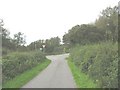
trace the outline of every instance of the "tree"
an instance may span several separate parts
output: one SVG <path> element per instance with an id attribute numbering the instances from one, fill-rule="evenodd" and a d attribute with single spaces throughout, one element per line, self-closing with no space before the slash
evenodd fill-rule
<path id="1" fill-rule="evenodd" d="M 63 42 L 65 45 L 70 44 L 68 32 L 67 34 L 66 32 L 63 36 Z"/>
<path id="2" fill-rule="evenodd" d="M 68 31 L 68 33 L 63 36 L 63 41 L 65 45 L 66 43 L 69 44 L 73 45 L 77 44 L 81 44 L 96 43 L 104 40 L 104 33 L 100 28 L 99 30 L 96 26 L 88 24 L 83 24 L 81 25 L 77 25 L 73 27 L 73 28 Z"/>
<path id="3" fill-rule="evenodd" d="M 45 52 L 50 53 L 50 52 L 54 52 L 55 48 L 60 46 L 60 38 L 58 37 L 52 37 L 54 38 L 46 39 L 45 43 L 46 47 L 45 48 Z"/>
<path id="4" fill-rule="evenodd" d="M 112 8 L 111 7 L 107 7 L 106 9 L 102 11 L 100 16 L 96 21 L 95 23 L 97 27 L 103 30 L 104 30 L 105 35 L 106 39 L 106 41 L 111 41 L 116 42 L 118 37 L 118 7 L 116 6 Z"/>
<path id="5" fill-rule="evenodd" d="M 33 42 L 27 46 L 29 49 L 30 50 L 40 50 L 41 47 L 42 49 L 45 53 L 51 53 L 58 50 L 58 48 L 60 45 L 60 38 L 58 37 L 52 37 L 52 38 L 44 40 L 38 40 Z M 42 46 L 45 45 L 45 47 Z M 44 47 L 44 51 L 43 49 Z"/>
<path id="6" fill-rule="evenodd" d="M 36 41 L 35 41 L 31 43 L 27 46 L 29 49 L 30 50 L 39 50 L 40 48 L 44 48 L 42 47 L 43 43 L 44 40 L 38 40 Z"/>
<path id="7" fill-rule="evenodd" d="M 4 23 L 3 25 L 3 19 L 0 23 L 0 33 L 1 31 L 0 38 L 1 36 L 0 40 L 2 41 L 0 41 L 2 45 L 2 55 L 8 54 L 7 53 L 11 50 L 12 51 L 16 49 L 14 42 L 13 44 L 13 40 L 14 39 L 10 38 L 10 33 L 7 29 L 3 28 Z"/>
<path id="8" fill-rule="evenodd" d="M 19 32 L 19 33 L 14 35 L 14 39 L 10 37 L 10 32 L 2 26 L 4 25 L 3 20 L 0 20 L 0 38 L 1 42 L 0 40 L 1 43 L 0 43 L 2 46 L 2 55 L 5 55 L 9 53 L 10 52 L 18 50 L 21 51 L 25 51 L 26 49 L 25 45 L 24 47 L 25 42 L 25 38 L 23 33 Z"/>
<path id="9" fill-rule="evenodd" d="M 16 33 L 18 34 L 14 34 L 14 41 L 17 47 L 21 45 L 24 45 L 26 43 L 24 34 L 20 32 Z"/>

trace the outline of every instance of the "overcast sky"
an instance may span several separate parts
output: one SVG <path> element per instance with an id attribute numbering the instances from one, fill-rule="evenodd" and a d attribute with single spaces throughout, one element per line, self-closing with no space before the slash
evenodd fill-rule
<path id="1" fill-rule="evenodd" d="M 99 15 L 102 10 L 109 6 L 113 7 L 113 6 L 117 5 L 119 0 L 0 0 L 0 18 L 4 20 L 5 25 L 4 27 L 8 29 L 12 35 L 18 32 L 22 32 L 26 35 L 26 39 L 27 43 L 28 44 L 36 40 L 43 39 L 47 39 L 51 37 L 54 37 L 59 36 L 61 39 L 65 32 L 66 32 L 74 26 L 79 24 L 85 24 L 94 22 L 95 20 Z"/>

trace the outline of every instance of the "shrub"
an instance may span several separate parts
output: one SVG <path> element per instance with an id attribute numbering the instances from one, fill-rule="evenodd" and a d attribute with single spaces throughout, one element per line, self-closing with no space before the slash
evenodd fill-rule
<path id="1" fill-rule="evenodd" d="M 30 53 L 26 52 L 13 52 L 15 53 L 7 54 L 9 55 L 3 57 L 2 60 L 2 69 L 3 73 L 2 71 L 3 76 L 2 74 L 3 78 L 3 83 L 6 82 L 6 81 L 11 79 L 27 70 L 30 69 L 39 63 L 42 63 L 45 59 L 45 55 L 44 55 L 40 52 L 28 52 Z"/>
<path id="2" fill-rule="evenodd" d="M 98 84 L 98 87 L 110 88 L 114 88 L 118 87 L 118 48 L 117 43 L 115 44 L 108 42 L 110 43 L 104 43 L 91 45 L 79 46 L 76 47 L 71 50 L 70 56 L 77 67 L 83 72 L 89 75 L 89 77 L 91 77 L 94 81 L 94 82 Z"/>

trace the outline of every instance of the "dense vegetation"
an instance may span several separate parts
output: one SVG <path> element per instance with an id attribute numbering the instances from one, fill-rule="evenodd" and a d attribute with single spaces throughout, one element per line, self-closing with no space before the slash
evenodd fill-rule
<path id="1" fill-rule="evenodd" d="M 100 44 L 88 45 L 82 46 L 78 46 L 71 50 L 70 57 L 72 61 L 82 72 L 88 75 L 89 75 L 89 77 L 93 79 L 95 83 L 97 83 L 98 86 L 96 87 L 109 88 L 107 87 L 111 88 L 115 88 L 118 87 L 118 47 L 116 42 L 116 44 L 108 43 L 102 43 Z"/>
<path id="2" fill-rule="evenodd" d="M 59 37 L 57 36 L 58 37 L 53 37 L 49 39 L 43 40 L 39 40 L 31 42 L 30 44 L 26 46 L 25 44 L 26 44 L 25 36 L 24 33 L 20 32 L 19 31 L 16 35 L 15 33 L 13 38 L 10 37 L 10 32 L 2 26 L 5 24 L 3 24 L 3 20 L 0 20 L 0 31 L 2 34 L 0 36 L 2 36 L 2 49 L 1 48 L 0 50 L 2 50 L 2 56 L 3 55 L 7 55 L 9 53 L 18 51 L 16 52 L 22 52 L 31 51 L 40 50 L 45 53 L 48 54 L 57 54 L 55 53 L 59 54 L 64 52 L 64 49 L 66 46 L 60 44 L 61 41 Z"/>
<path id="3" fill-rule="evenodd" d="M 116 7 L 110 8 L 112 7 L 109 7 L 102 11 L 101 15 L 100 16 L 95 22 L 96 23 L 91 24 L 87 24 L 77 25 L 73 27 L 71 27 L 73 28 L 69 30 L 68 33 L 67 33 L 63 36 L 63 40 L 64 44 L 68 44 L 72 46 L 74 46 L 76 44 L 84 45 L 87 44 L 96 43 L 108 41 L 114 42 L 113 43 L 118 41 L 118 7 L 114 6 Z"/>
<path id="4" fill-rule="evenodd" d="M 112 7 L 114 8 L 109 7 L 102 11 L 98 19 L 92 24 L 87 24 L 77 25 L 75 26 L 71 29 L 63 36 L 63 40 L 64 44 L 69 45 L 70 48 L 72 48 L 70 54 L 70 59 L 81 72 L 89 76 L 97 85 L 97 87 L 108 88 L 117 88 L 118 86 L 118 18 L 118 7 Z"/>
<path id="5" fill-rule="evenodd" d="M 76 86 L 79 88 L 96 88 L 97 86 L 96 82 L 95 84 L 94 81 L 90 78 L 89 77 L 89 76 L 81 71 L 74 63 L 75 62 L 73 62 L 71 57 L 70 57 L 66 59 L 68 60 L 67 61 L 70 68 L 72 72 L 72 74 L 76 83 Z"/>
<path id="6" fill-rule="evenodd" d="M 43 60 L 45 61 L 41 63 L 37 63 L 39 64 L 37 65 L 31 69 L 26 71 L 12 79 L 8 81 L 4 84 L 3 83 L 3 88 L 19 88 L 23 86 L 33 78 L 36 76 L 44 69 L 49 65 L 51 61 L 46 59 L 47 60 Z"/>
<path id="7" fill-rule="evenodd" d="M 37 40 L 26 46 L 25 45 L 25 36 L 23 33 L 19 32 L 13 36 L 15 37 L 13 38 L 10 37 L 10 32 L 6 29 L 3 26 L 3 22 L 1 19 L 0 26 L 0 30 L 2 37 L 2 49 L 3 59 L 3 66 L 2 64 L 3 70 L 3 83 L 11 79 L 29 69 L 35 66 L 39 63 L 43 63 L 45 59 L 45 55 L 52 54 L 58 54 L 68 52 L 69 52 L 70 49 L 70 57 L 69 57 L 71 61 L 75 66 L 75 67 L 83 73 L 85 73 L 82 75 L 87 75 L 90 79 L 90 81 L 95 81 L 93 82 L 97 84 L 97 87 L 109 88 L 118 87 L 118 43 L 118 29 L 120 28 L 118 25 L 120 22 L 120 18 L 118 18 L 118 8 L 117 6 L 113 7 L 114 8 L 109 7 L 102 11 L 98 19 L 96 19 L 95 23 L 91 24 L 87 24 L 77 25 L 71 28 L 63 37 L 63 45 L 60 44 L 60 38 L 58 37 L 54 37 L 49 39 L 43 40 Z M 39 52 L 35 51 L 39 50 Z"/>
<path id="8" fill-rule="evenodd" d="M 58 37 L 54 37 L 49 39 L 43 40 L 39 40 L 32 42 L 28 45 L 26 46 L 25 44 L 26 42 L 24 33 L 20 32 L 19 31 L 16 35 L 15 33 L 13 38 L 10 37 L 10 32 L 6 29 L 5 29 L 4 25 L 3 20 L 0 20 L 0 37 L 3 37 L 1 38 L 0 38 L 2 46 L 1 48 L 0 46 L 0 50 L 2 53 L 2 58 L 0 55 L 0 62 L 2 62 L 2 82 L 5 87 L 18 87 L 26 83 L 31 79 L 39 72 L 47 66 L 50 62 L 50 61 L 46 59 L 45 55 L 52 54 L 59 54 L 63 53 L 64 49 L 64 46 L 62 45 L 60 45 L 60 38 Z M 32 69 L 36 67 L 40 67 L 37 69 Z M 27 73 L 30 69 L 32 71 L 28 73 Z M 24 77 L 20 76 L 22 75 L 26 76 Z M 21 80 L 18 78 L 16 77 L 20 77 L 21 79 Z M 28 74 L 31 73 L 31 75 Z M 17 83 L 14 83 L 15 82 Z M 14 86 L 15 85 L 17 86 Z"/>
<path id="9" fill-rule="evenodd" d="M 18 75 L 24 72 L 25 71 L 26 71 L 32 68 L 40 63 L 44 62 L 45 58 L 45 54 L 44 56 L 40 51 L 36 52 L 31 52 L 27 53 L 29 52 L 25 52 L 19 53 L 21 52 L 15 52 L 7 55 L 3 57 L 2 62 L 3 63 L 2 66 L 2 72 L 3 70 L 2 75 L 3 83 L 11 79 L 12 79 Z"/>
<path id="10" fill-rule="evenodd" d="M 12 39 L 10 36 L 10 32 L 4 27 L 4 23 L 3 20 L 0 20 L 0 36 L 3 38 L 0 38 L 2 46 L 1 48 L 0 46 L 0 50 L 2 53 L 2 58 L 0 55 L 0 62 L 2 62 L 2 80 L 3 86 L 7 88 L 8 87 L 20 87 L 20 86 L 25 84 L 30 80 L 39 72 L 46 67 L 50 62 L 51 61 L 47 60 L 45 56 L 49 54 L 60 54 L 65 52 L 65 49 L 64 49 L 66 46 L 60 44 L 60 42 L 61 42 L 59 37 L 53 37 L 49 39 L 43 40 L 39 40 L 31 42 L 30 44 L 26 46 L 26 42 L 24 33 L 20 32 L 16 33 Z M 32 69 L 36 67 L 38 68 L 36 69 Z M 23 76 L 24 74 L 24 78 Z M 32 75 L 29 75 L 30 74 Z M 20 78 L 22 79 L 19 79 Z"/>
<path id="11" fill-rule="evenodd" d="M 38 40 L 34 42 L 33 42 L 29 45 L 27 47 L 28 49 L 33 51 L 36 50 L 40 50 L 41 48 L 41 52 L 42 50 L 45 54 L 49 55 L 47 54 L 59 54 L 64 52 L 64 48 L 65 46 L 60 44 L 61 41 L 59 37 L 52 37 L 52 38 L 44 40 Z M 44 48 L 43 46 L 44 44 Z"/>
<path id="12" fill-rule="evenodd" d="M 31 69 L 37 66 L 39 67 L 40 66 L 39 70 L 43 70 L 41 69 L 44 68 L 49 64 L 48 61 L 45 56 L 44 52 L 43 52 L 36 48 L 33 49 L 35 50 L 32 50 L 28 47 L 31 45 L 25 46 L 25 44 L 26 42 L 24 33 L 18 32 L 16 35 L 15 33 L 13 38 L 10 37 L 10 32 L 6 29 L 4 27 L 3 20 L 0 20 L 0 34 L 1 32 L 0 36 L 2 36 L 2 38 L 1 37 L 0 39 L 2 39 L 2 48 L 1 46 L 0 49 L 2 53 L 2 58 L 0 55 L 0 63 L 2 60 L 2 81 L 3 85 L 6 85 L 6 83 L 10 82 L 8 81 L 15 82 L 10 80 L 13 80 L 20 75 L 21 75 L 29 70 L 33 70 Z M 35 74 L 29 75 L 27 76 L 31 76 L 26 78 L 24 77 L 23 79 L 22 77 L 23 81 L 21 84 L 19 82 L 18 85 L 19 86 L 24 83 L 31 79 L 31 78 L 36 75 Z M 35 70 L 34 70 L 33 72 L 39 72 Z M 45 67 L 41 67 L 41 65 L 43 66 Z M 46 62 L 48 63 L 45 63 Z"/>

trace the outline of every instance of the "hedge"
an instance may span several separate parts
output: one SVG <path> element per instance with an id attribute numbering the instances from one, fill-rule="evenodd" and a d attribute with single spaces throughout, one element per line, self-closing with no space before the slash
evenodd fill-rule
<path id="1" fill-rule="evenodd" d="M 24 72 L 25 71 L 30 69 L 36 65 L 43 62 L 45 59 L 45 55 L 39 51 L 37 52 L 15 52 L 5 56 L 2 58 L 2 82 L 4 83 L 8 80 L 12 79 L 18 75 Z"/>
<path id="2" fill-rule="evenodd" d="M 86 74 L 88 74 L 90 78 L 92 78 L 93 79 L 95 83 L 97 83 L 98 86 L 96 87 L 105 88 L 117 88 L 118 86 L 118 45 L 116 42 L 115 44 L 108 42 L 110 43 L 104 43 L 91 45 L 79 46 L 76 47 L 72 49 L 70 53 L 70 57 L 75 64 L 80 70 Z"/>

